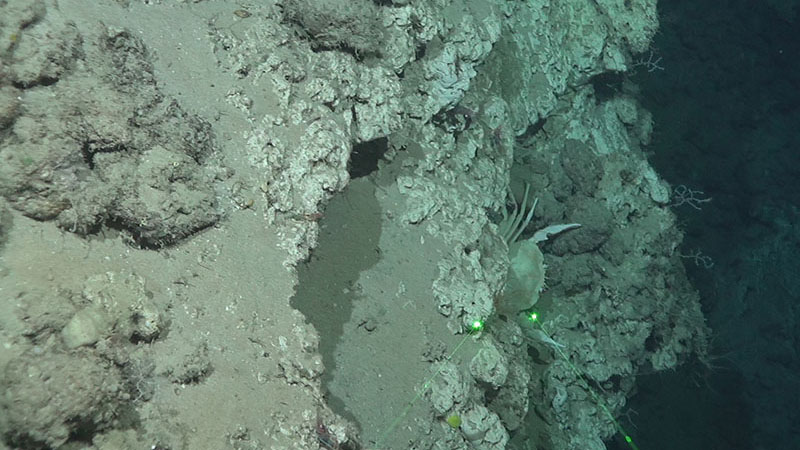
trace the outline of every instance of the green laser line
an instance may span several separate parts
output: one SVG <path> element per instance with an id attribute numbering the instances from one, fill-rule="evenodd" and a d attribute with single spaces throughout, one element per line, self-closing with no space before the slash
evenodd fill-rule
<path id="1" fill-rule="evenodd" d="M 606 414 L 614 425 L 616 429 L 630 447 L 634 450 L 639 450 L 638 446 L 634 443 L 632 438 L 615 418 L 607 407 L 602 399 L 588 383 L 585 378 L 586 374 L 570 362 L 567 356 L 557 345 L 553 345 L 556 351 L 568 365 L 576 376 L 584 385 L 595 401 Z M 551 341 L 555 342 L 545 328 L 543 323 L 539 321 L 538 314 L 534 312 L 529 315 L 530 321 L 537 323 L 542 331 Z"/>
<path id="2" fill-rule="evenodd" d="M 380 437 L 376 443 L 376 449 L 381 449 L 384 442 L 389 436 L 405 418 L 415 403 L 428 389 L 434 378 L 440 374 L 444 367 L 443 363 L 436 372 L 423 383 L 422 387 L 413 398 L 406 406 L 400 414 Z M 459 343 L 451 352 L 447 357 L 446 361 L 452 360 L 452 358 L 462 345 L 466 342 L 469 337 L 473 336 L 475 332 L 480 331 L 483 327 L 483 322 L 475 320 L 470 330 Z"/>

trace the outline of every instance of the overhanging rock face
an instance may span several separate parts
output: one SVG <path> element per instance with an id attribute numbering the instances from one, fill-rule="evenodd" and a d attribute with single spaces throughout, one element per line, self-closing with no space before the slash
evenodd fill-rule
<path id="1" fill-rule="evenodd" d="M 0 75 L 1 192 L 10 206 L 11 226 L 0 226 L 14 270 L 45 288 L 25 291 L 18 279 L 0 278 L 20 300 L 9 311 L 4 338 L 17 340 L 2 363 L 12 368 L 1 381 L 9 389 L 30 389 L 17 375 L 23 370 L 52 371 L 73 359 L 89 384 L 104 378 L 114 382 L 99 394 L 56 386 L 64 402 L 40 422 L 0 422 L 6 442 L 13 447 L 29 441 L 55 448 L 89 427 L 94 446 L 151 444 L 166 448 L 213 448 L 466 449 L 521 448 L 525 440 L 544 448 L 599 448 L 615 431 L 596 403 L 619 415 L 640 368 L 669 369 L 705 347 L 706 328 L 675 251 L 681 237 L 666 206 L 670 192 L 640 154 L 651 133 L 651 118 L 627 92 L 623 75 L 657 30 L 654 2 L 604 2 L 579 7 L 561 2 L 311 2 L 288 0 L 246 8 L 222 3 L 154 4 L 11 2 L 3 26 L 6 65 Z M 513 206 L 506 201 L 529 192 L 539 203 L 511 235 L 531 244 L 538 281 L 521 294 L 532 298 L 509 298 L 509 243 L 498 226 Z M 62 252 L 39 271 L 24 268 L 23 254 L 44 256 L 60 235 Z M 96 412 L 69 423 L 75 401 Z M 557 224 L 582 224 L 544 240 L 535 230 L 561 231 Z M 139 415 L 134 425 L 114 420 L 127 409 Z M 540 323 L 529 322 L 528 308 L 508 304 L 539 307 Z M 32 406 L 0 401 L 6 413 Z"/>

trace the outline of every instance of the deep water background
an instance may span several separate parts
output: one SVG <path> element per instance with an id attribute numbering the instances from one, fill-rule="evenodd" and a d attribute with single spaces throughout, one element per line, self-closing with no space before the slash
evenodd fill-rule
<path id="1" fill-rule="evenodd" d="M 654 115 L 655 131 L 649 158 L 660 174 L 675 187 L 680 185 L 697 192 L 696 199 L 712 198 L 710 202 L 674 206 L 686 235 L 682 251 L 688 274 L 702 295 L 703 309 L 714 334 L 709 365 L 695 360 L 673 373 L 641 375 L 639 391 L 622 423 L 641 449 L 800 449 L 800 361 L 798 341 L 800 334 L 800 41 L 800 2 L 724 0 L 668 0 L 659 3 L 661 28 L 651 50 L 660 68 L 641 66 L 634 78 L 641 88 L 640 98 Z M 620 439 L 608 448 L 620 449 L 629 447 Z"/>

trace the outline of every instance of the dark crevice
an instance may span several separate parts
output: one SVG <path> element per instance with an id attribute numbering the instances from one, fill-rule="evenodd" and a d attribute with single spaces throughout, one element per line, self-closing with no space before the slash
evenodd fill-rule
<path id="1" fill-rule="evenodd" d="M 382 137 L 370 141 L 354 145 L 349 162 L 348 169 L 351 179 L 355 179 L 369 175 L 378 169 L 378 163 L 388 150 L 388 138 Z"/>

